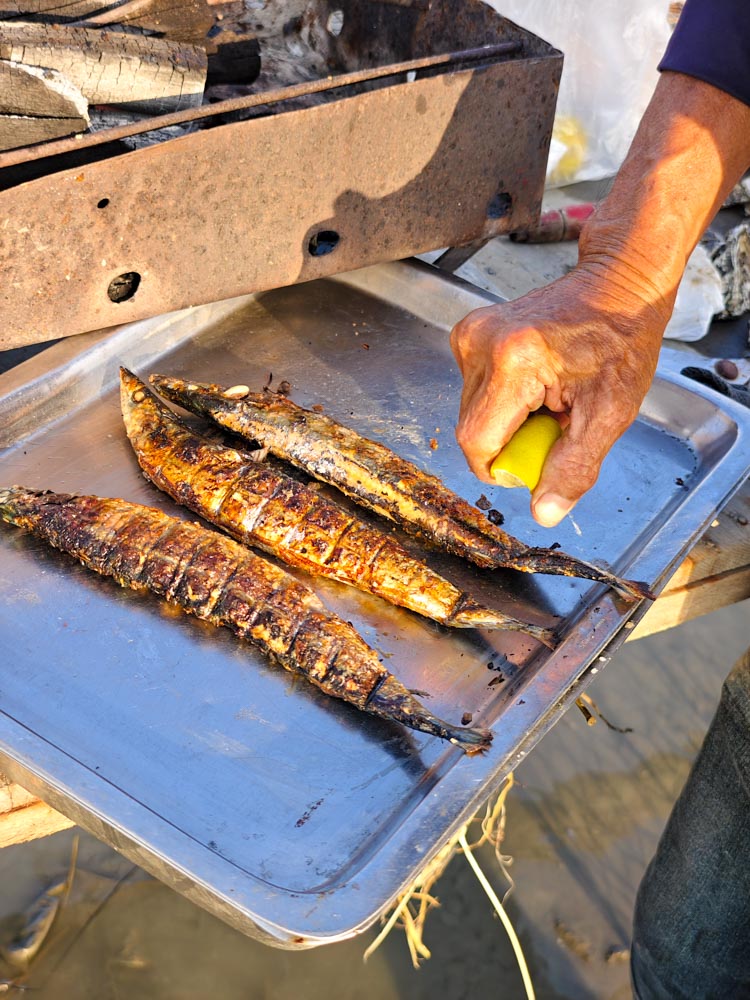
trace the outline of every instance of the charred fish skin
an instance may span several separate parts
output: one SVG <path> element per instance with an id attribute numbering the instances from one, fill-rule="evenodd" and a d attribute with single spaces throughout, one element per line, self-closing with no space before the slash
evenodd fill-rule
<path id="1" fill-rule="evenodd" d="M 95 571 L 135 590 L 150 590 L 201 619 L 227 627 L 291 672 L 301 674 L 326 694 L 344 700 L 362 710 L 446 739 L 472 754 L 488 748 L 493 736 L 486 730 L 455 727 L 429 713 L 385 668 L 376 654 L 349 624 L 327 610 L 314 593 L 287 573 L 231 539 L 196 524 L 176 519 L 159 510 L 119 499 L 53 493 L 16 486 L 0 489 L 0 519 L 37 535 Z M 397 693 L 388 699 L 378 698 L 377 691 L 384 686 Z"/>
<path id="2" fill-rule="evenodd" d="M 398 456 L 383 444 L 367 439 L 324 414 L 303 409 L 285 397 L 269 393 L 236 392 L 214 384 L 204 384 L 156 374 L 149 379 L 160 394 L 175 403 L 247 439 L 259 442 L 274 454 L 340 490 L 356 502 L 399 524 L 407 531 L 424 534 L 446 550 L 467 559 L 484 568 L 510 568 L 523 571 L 580 577 L 606 583 L 624 596 L 635 599 L 654 598 L 645 583 L 622 579 L 599 567 L 556 550 L 527 546 L 487 520 L 477 509 L 447 488 L 439 479 Z"/>
<path id="3" fill-rule="evenodd" d="M 413 532 L 421 531 L 458 555 L 466 555 L 487 568 L 495 565 L 492 555 L 475 550 L 476 540 L 450 509 L 438 510 L 437 499 L 447 491 L 437 478 L 423 472 L 379 443 L 363 437 L 324 414 L 306 410 L 284 397 L 269 393 L 247 393 L 240 397 L 218 385 L 196 383 L 154 374 L 149 379 L 160 394 L 173 402 L 230 430 L 246 439 L 259 441 L 274 454 L 338 489 L 355 501 Z M 473 508 L 451 493 L 449 498 L 467 507 L 465 515 L 474 525 L 476 535 L 485 529 L 485 519 Z M 492 540 L 510 554 L 515 540 L 496 528 L 497 537 Z M 516 542 L 519 552 L 523 549 L 522 543 Z"/>
<path id="4" fill-rule="evenodd" d="M 161 489 L 244 544 L 255 546 L 309 573 L 328 577 L 381 597 L 451 627 L 498 628 L 524 632 L 550 646 L 555 639 L 553 630 L 527 623 L 481 605 L 417 559 L 413 558 L 397 541 L 366 524 L 329 499 L 301 483 L 235 449 L 198 435 L 157 399 L 136 375 L 121 367 L 121 408 L 127 434 L 145 476 Z"/>

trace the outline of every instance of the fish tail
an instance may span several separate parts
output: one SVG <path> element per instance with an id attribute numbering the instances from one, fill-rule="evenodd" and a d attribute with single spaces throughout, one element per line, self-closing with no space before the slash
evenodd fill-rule
<path id="1" fill-rule="evenodd" d="M 458 746 L 468 754 L 483 752 L 489 748 L 493 738 L 491 731 L 480 729 L 472 729 L 454 726 L 434 716 L 426 710 L 425 706 L 398 681 L 391 675 L 386 675 L 376 686 L 369 695 L 365 708 L 369 712 L 391 720 L 399 721 L 411 728 L 443 738 Z"/>
<path id="2" fill-rule="evenodd" d="M 19 486 L 0 488 L 0 518 L 8 523 L 23 527 L 28 526 L 30 521 L 38 511 L 40 501 L 45 495 L 46 491 L 29 489 Z"/>
<path id="3" fill-rule="evenodd" d="M 467 595 L 463 595 L 462 600 L 458 603 L 444 623 L 452 627 L 463 628 L 501 629 L 522 632 L 538 640 L 551 649 L 556 645 L 556 635 L 554 629 L 537 625 L 517 619 L 500 611 L 491 609 L 479 604 Z"/>
<path id="4" fill-rule="evenodd" d="M 574 557 L 545 548 L 529 548 L 504 566 L 526 572 L 537 572 L 583 578 L 605 583 L 625 597 L 638 600 L 642 599 L 655 600 L 655 595 L 644 582 L 634 581 L 622 578 L 600 567 Z"/>
<path id="5" fill-rule="evenodd" d="M 17 506 L 15 500 L 15 495 L 18 489 L 14 487 L 12 488 L 0 488 L 0 518 L 10 523 L 16 523 L 17 511 Z"/>

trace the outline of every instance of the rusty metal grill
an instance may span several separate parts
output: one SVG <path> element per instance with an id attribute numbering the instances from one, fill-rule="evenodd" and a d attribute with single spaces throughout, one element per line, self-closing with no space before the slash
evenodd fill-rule
<path id="1" fill-rule="evenodd" d="M 462 246 L 530 225 L 539 212 L 562 56 L 478 0 L 426 4 L 361 0 L 342 9 L 335 3 L 317 0 L 296 5 L 299 36 L 329 73 L 281 89 L 263 90 L 140 123 L 0 155 L 0 301 L 4 318 L 0 348 L 14 347 L 115 325 L 206 302 L 290 284 L 438 248 Z M 124 152 L 122 142 L 139 131 L 158 137 L 173 126 L 190 126 L 181 136 Z"/>

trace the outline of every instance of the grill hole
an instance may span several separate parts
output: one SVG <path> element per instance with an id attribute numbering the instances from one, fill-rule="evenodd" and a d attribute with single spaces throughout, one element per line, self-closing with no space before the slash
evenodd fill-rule
<path id="1" fill-rule="evenodd" d="M 491 219 L 498 219 L 503 218 L 510 213 L 512 206 L 512 196 L 506 192 L 500 191 L 491 200 L 487 209 L 487 216 Z"/>
<path id="2" fill-rule="evenodd" d="M 141 279 L 140 273 L 134 272 L 126 272 L 114 278 L 110 283 L 108 287 L 107 293 L 110 300 L 115 303 L 119 303 L 128 300 L 134 296 L 139 286 Z"/>
<path id="3" fill-rule="evenodd" d="M 308 246 L 308 250 L 311 255 L 317 257 L 326 255 L 334 251 L 340 240 L 340 236 L 336 231 L 330 230 L 322 230 L 315 234 L 310 240 Z"/>

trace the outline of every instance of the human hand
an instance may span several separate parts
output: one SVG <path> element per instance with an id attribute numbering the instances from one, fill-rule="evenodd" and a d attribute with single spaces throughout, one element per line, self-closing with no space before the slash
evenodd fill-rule
<path id="1" fill-rule="evenodd" d="M 532 514 L 545 527 L 557 524 L 596 480 L 604 456 L 635 417 L 654 374 L 662 338 L 687 259 L 724 198 L 750 161 L 750 105 L 712 85 L 678 72 L 663 71 L 624 162 L 606 199 L 599 205 L 580 235 L 578 267 L 555 283 L 508 304 L 477 310 L 458 323 L 452 333 L 452 346 L 464 379 L 457 438 L 474 473 L 490 483 L 489 464 L 529 414 L 543 405 L 559 416 L 565 431 L 550 452 L 532 499 Z"/>
<path id="2" fill-rule="evenodd" d="M 464 380 L 456 437 L 474 474 L 491 484 L 490 463 L 532 411 L 545 407 L 557 416 L 565 431 L 551 450 L 531 500 L 531 512 L 542 526 L 554 527 L 596 481 L 604 456 L 635 418 L 651 382 L 670 308 L 663 300 L 649 302 L 645 284 L 595 268 L 580 267 L 554 283 L 512 302 L 475 310 L 454 326 L 450 342 Z"/>

